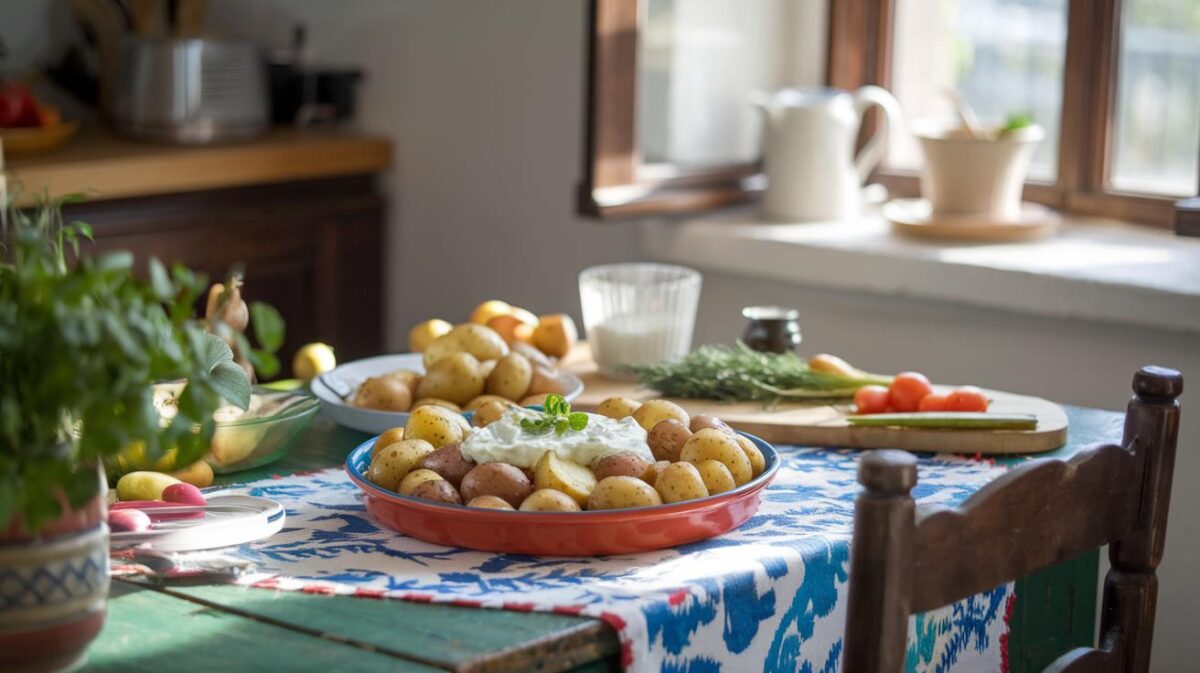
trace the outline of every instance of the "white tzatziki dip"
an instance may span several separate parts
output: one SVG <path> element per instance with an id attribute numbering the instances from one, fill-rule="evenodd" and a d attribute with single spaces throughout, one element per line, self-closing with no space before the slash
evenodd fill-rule
<path id="1" fill-rule="evenodd" d="M 460 449 L 464 457 L 479 464 L 501 462 L 524 468 L 531 468 L 546 451 L 554 451 L 559 457 L 587 466 L 597 459 L 613 453 L 631 452 L 654 463 L 653 455 L 647 443 L 647 433 L 632 417 L 616 420 L 596 414 L 588 414 L 588 423 L 581 431 L 570 430 L 561 435 L 552 430 L 542 433 L 531 433 L 521 428 L 520 418 L 539 416 L 537 412 L 517 409 L 507 413 L 498 420 L 476 431 L 462 443 Z"/>

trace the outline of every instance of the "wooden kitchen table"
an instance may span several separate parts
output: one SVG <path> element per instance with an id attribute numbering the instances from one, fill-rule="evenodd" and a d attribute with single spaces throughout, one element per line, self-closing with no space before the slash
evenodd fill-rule
<path id="1" fill-rule="evenodd" d="M 105 629 L 89 650 L 87 670 L 133 673 L 240 671 L 349 672 L 358 671 L 616 671 L 617 637 L 607 625 L 592 618 L 435 605 L 397 600 L 318 595 L 228 586 L 188 586 L 150 587 L 114 579 Z M 1091 553 L 1017 582 L 1009 645 L 1011 671 L 1038 671 L 1058 655 L 1075 646 L 1093 644 L 1098 553 Z M 217 483 L 237 483 L 271 476 L 341 465 L 348 451 L 369 437 L 319 419 L 287 457 L 270 466 L 219 478 Z M 1121 438 L 1123 416 L 1119 413 L 1068 407 L 1071 437 L 1067 446 L 1046 456 L 1068 454 L 1089 445 Z"/>

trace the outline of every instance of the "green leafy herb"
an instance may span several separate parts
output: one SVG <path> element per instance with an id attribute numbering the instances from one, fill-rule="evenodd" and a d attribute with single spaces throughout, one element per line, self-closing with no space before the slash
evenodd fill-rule
<path id="1" fill-rule="evenodd" d="M 1003 133 L 1007 133 L 1028 127 L 1034 125 L 1035 121 L 1030 113 L 1026 112 L 1016 112 L 1009 115 L 999 132 Z"/>
<path id="2" fill-rule="evenodd" d="M 708 345 L 699 348 L 678 361 L 652 365 L 624 367 L 628 371 L 637 374 L 642 385 L 656 390 L 666 396 L 732 402 L 755 401 L 768 405 L 787 400 L 825 400 L 850 398 L 859 387 L 872 384 L 889 385 L 891 377 L 862 372 L 858 376 L 847 377 L 811 369 L 805 361 L 793 353 L 775 354 L 756 351 L 739 342 L 733 346 Z"/>
<path id="3" fill-rule="evenodd" d="M 572 412 L 570 405 L 563 396 L 551 394 L 543 404 L 543 410 L 540 415 L 534 415 L 522 419 L 520 423 L 523 430 L 533 434 L 543 434 L 553 429 L 557 435 L 561 436 L 570 431 L 581 431 L 587 426 L 588 416 L 581 412 Z"/>
<path id="4" fill-rule="evenodd" d="M 133 276 L 133 255 L 123 251 L 94 258 L 81 250 L 80 242 L 92 239 L 92 228 L 83 222 L 64 222 L 61 207 L 79 198 L 37 199 L 31 208 L 14 207 L 15 193 L 0 208 L 0 527 L 18 519 L 34 533 L 62 512 L 61 494 L 74 508 L 82 505 L 97 494 L 99 464 L 135 447 L 151 465 L 171 452 L 176 465 L 189 465 L 209 450 L 214 429 L 213 411 L 225 403 L 247 408 L 251 391 L 245 372 L 233 362 L 230 346 L 193 317 L 195 303 L 207 286 L 207 278 L 176 264 L 170 269 L 150 259 L 146 282 Z M 164 424 L 154 406 L 151 383 L 180 378 L 188 382 L 179 395 L 177 416 Z M 261 309 L 260 341 L 271 345 L 281 341 L 282 324 Z"/>

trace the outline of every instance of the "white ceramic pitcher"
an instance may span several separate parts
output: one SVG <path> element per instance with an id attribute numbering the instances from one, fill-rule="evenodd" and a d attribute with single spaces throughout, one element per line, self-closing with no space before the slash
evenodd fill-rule
<path id="1" fill-rule="evenodd" d="M 762 203 L 763 215 L 769 220 L 782 221 L 844 220 L 859 215 L 863 200 L 863 183 L 884 154 L 889 128 L 899 128 L 899 105 L 892 95 L 881 87 L 865 86 L 853 92 L 830 88 L 784 89 L 771 94 L 758 93 L 750 101 L 764 113 L 763 152 L 768 186 Z M 863 114 L 872 105 L 878 105 L 884 114 L 879 128 L 855 157 L 854 148 Z"/>

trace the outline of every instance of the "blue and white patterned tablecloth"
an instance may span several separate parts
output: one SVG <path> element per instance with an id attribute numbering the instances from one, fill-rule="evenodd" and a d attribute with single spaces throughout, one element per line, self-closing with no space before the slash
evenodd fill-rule
<path id="1" fill-rule="evenodd" d="M 273 577 L 255 580 L 255 586 L 522 610 L 550 611 L 599 617 L 618 630 L 623 665 L 630 671 L 689 672 L 799 671 L 836 673 L 840 661 L 858 452 L 779 447 L 783 465 L 759 512 L 738 530 L 714 539 L 661 552 L 597 558 L 555 558 L 485 553 L 425 543 L 375 525 L 361 503 L 358 490 L 339 469 L 261 481 L 225 490 L 270 498 L 285 504 L 288 519 L 283 530 L 269 540 L 241 549 Z M 909 671 L 995 671 L 1006 668 L 1007 621 L 1013 595 L 1011 584 L 912 620 Z M 957 504 L 1004 470 L 991 463 L 955 457 L 923 457 L 915 494 L 919 503 Z"/>

